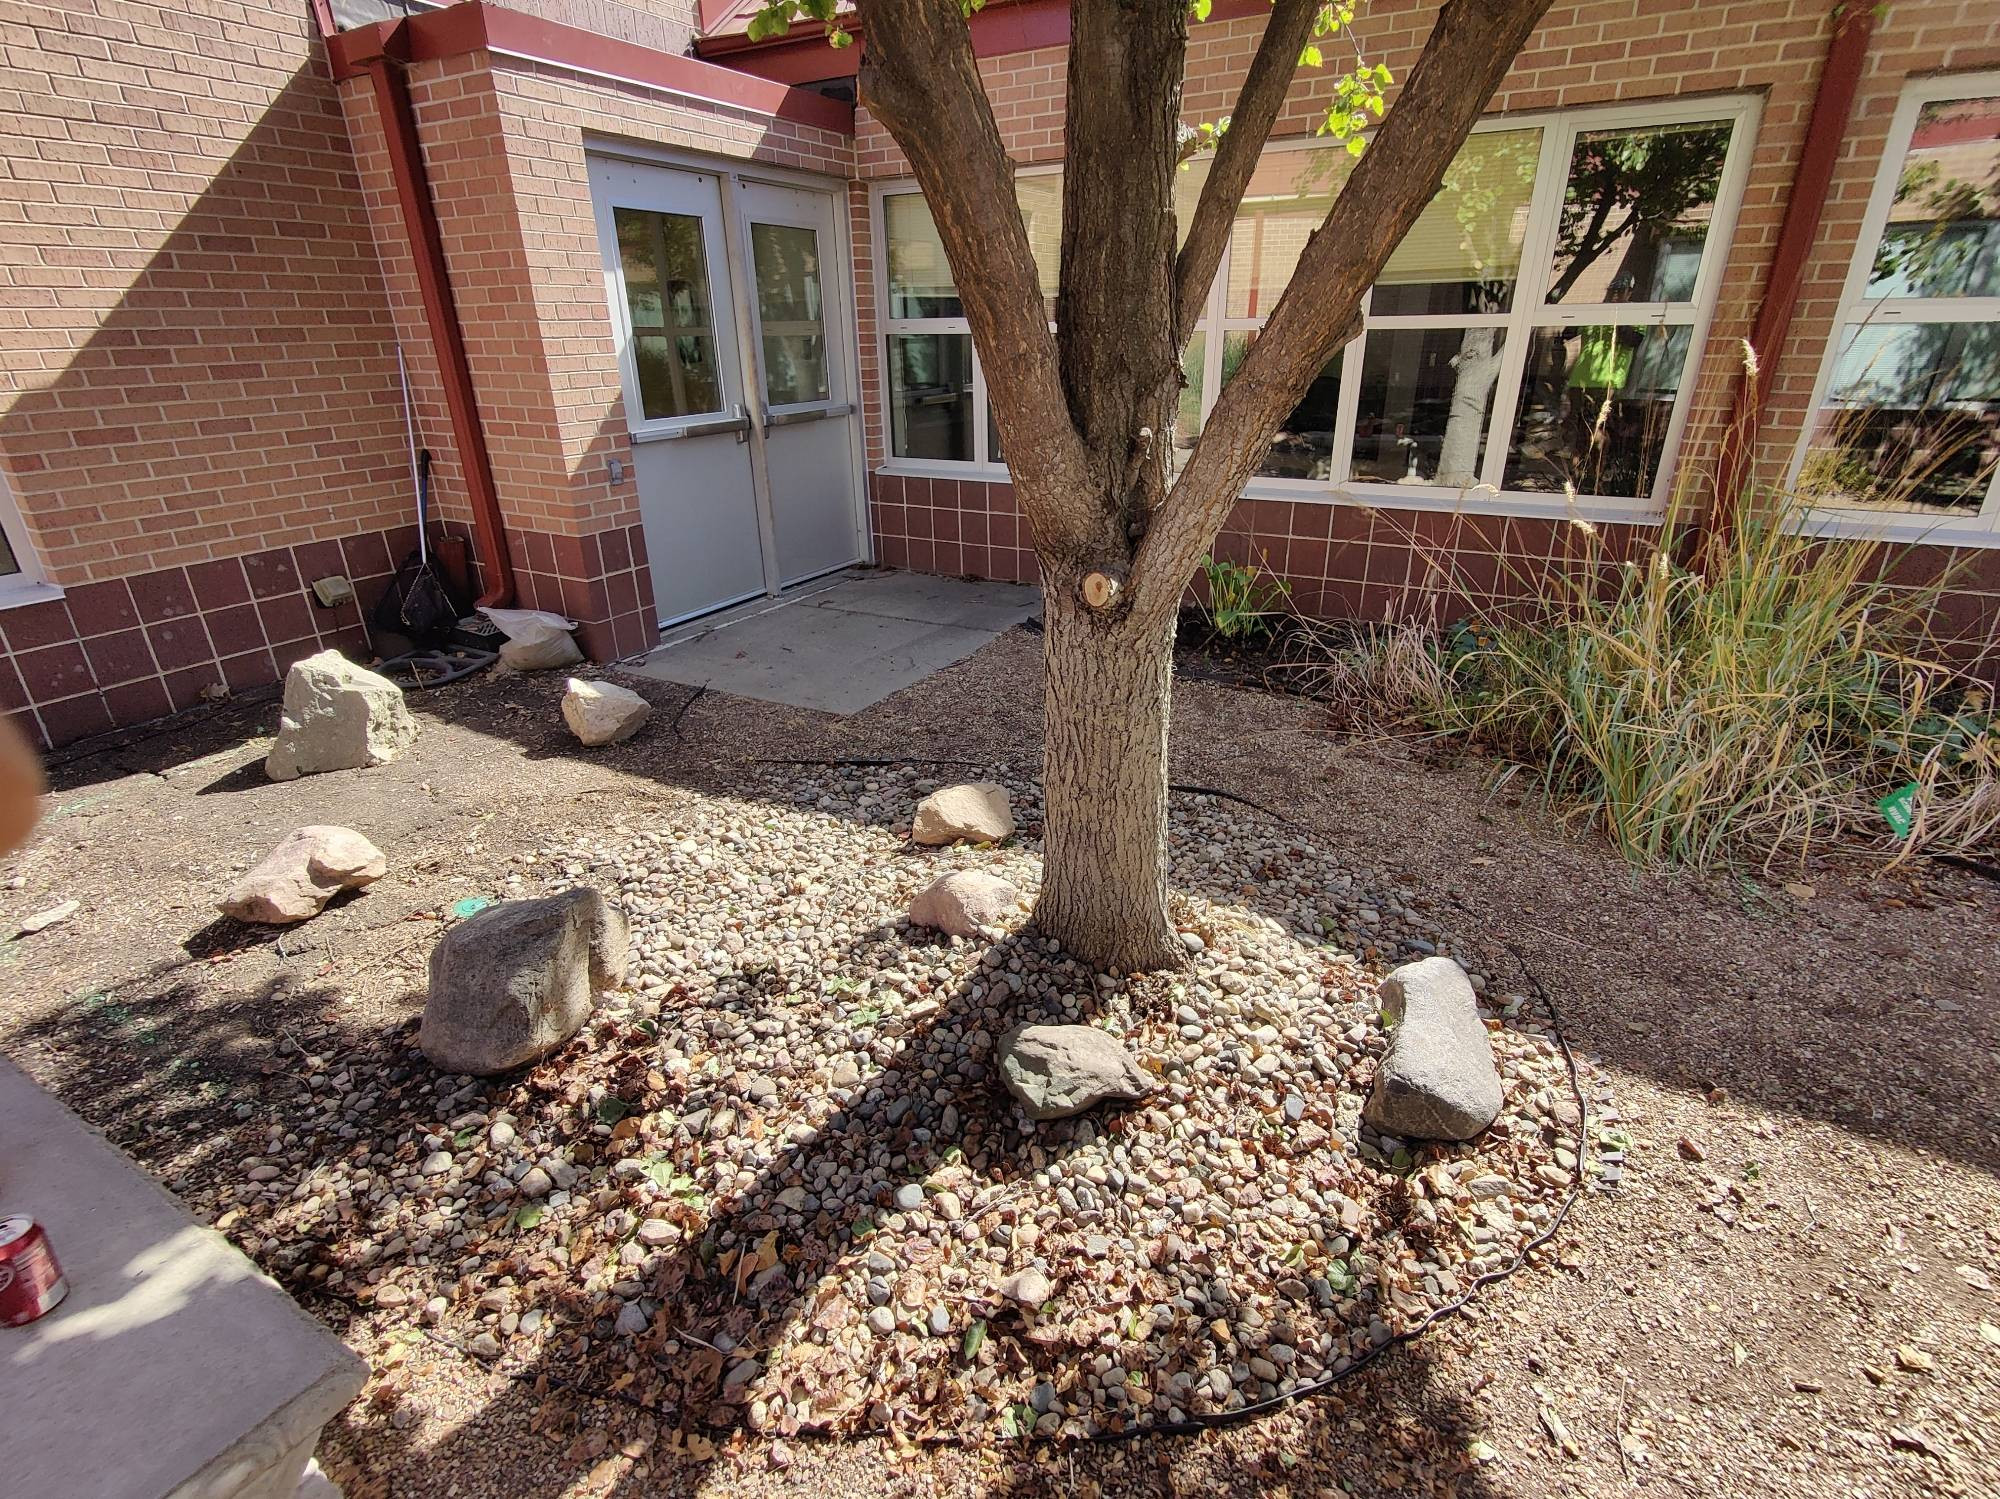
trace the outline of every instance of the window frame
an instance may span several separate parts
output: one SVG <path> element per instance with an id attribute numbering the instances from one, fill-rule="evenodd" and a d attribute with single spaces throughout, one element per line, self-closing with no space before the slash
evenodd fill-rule
<path id="1" fill-rule="evenodd" d="M 1906 79 L 1893 113 L 1869 199 L 1786 476 L 1786 489 L 1795 488 L 1812 449 L 1815 430 L 1850 329 L 1911 326 L 1933 323 L 2000 323 L 2000 297 L 1869 297 L 1868 285 L 1876 253 L 1894 207 L 1896 190 L 1923 106 L 1956 99 L 2000 97 L 2000 69 Z M 1793 524 L 1812 534 L 1902 543 L 2000 547 L 2000 467 L 1997 463 L 1979 512 L 1966 517 L 1813 505 Z"/>
<path id="2" fill-rule="evenodd" d="M 1515 295 L 1507 313 L 1369 316 L 1372 290 L 1364 301 L 1364 331 L 1343 348 L 1330 478 L 1322 480 L 1252 477 L 1241 497 L 1344 503 L 1413 510 L 1461 510 L 1531 518 L 1581 515 L 1594 521 L 1658 523 L 1666 510 L 1729 256 L 1761 118 L 1761 97 L 1738 93 L 1485 116 L 1471 133 L 1539 129 L 1541 144 Z M 1732 131 L 1692 297 L 1685 303 L 1548 303 L 1547 284 L 1575 137 L 1581 132 L 1727 121 Z M 1553 494 L 1501 488 L 1529 345 L 1536 328 L 1607 323 L 1691 327 L 1689 356 L 1662 443 L 1662 456 L 1650 492 L 1635 498 Z M 1492 325 L 1505 329 L 1478 483 L 1465 489 L 1388 484 L 1350 478 L 1363 349 L 1369 327 L 1391 330 Z M 970 332 L 966 319 L 889 319 L 885 198 L 921 190 L 907 176 L 871 184 L 870 220 L 876 246 L 873 288 L 880 317 L 874 353 L 881 368 L 888 335 L 904 332 Z M 1201 420 L 1205 432 L 1218 396 L 1226 335 L 1262 325 L 1264 318 L 1225 317 L 1232 245 L 1226 247 L 1193 332 L 1205 333 Z M 974 461 L 905 459 L 885 451 L 881 472 L 1007 483 L 1007 467 L 986 459 L 984 371 L 973 348 L 976 435 Z M 1324 136 L 1268 140 L 1263 154 L 1342 149 Z M 891 429 L 886 374 L 877 393 L 886 449 Z M 1021 166 L 1018 175 L 1061 171 L 1059 161 Z"/>
<path id="3" fill-rule="evenodd" d="M 58 599 L 64 596 L 64 588 L 48 581 L 38 552 L 31 538 L 15 497 L 11 481 L 4 470 L 0 468 L 0 532 L 14 556 L 16 571 L 0 574 L 0 610 Z"/>

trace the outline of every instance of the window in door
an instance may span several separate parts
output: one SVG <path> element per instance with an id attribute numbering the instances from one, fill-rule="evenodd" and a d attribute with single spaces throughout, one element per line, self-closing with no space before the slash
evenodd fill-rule
<path id="1" fill-rule="evenodd" d="M 639 389 L 645 419 L 676 418 L 720 412 L 723 402 L 702 218 L 692 215 L 620 207 L 613 209 Z"/>
<path id="2" fill-rule="evenodd" d="M 766 403 L 774 408 L 829 400 L 829 386 L 818 238 L 814 229 L 792 225 L 753 222 L 750 231 L 761 339 Z"/>

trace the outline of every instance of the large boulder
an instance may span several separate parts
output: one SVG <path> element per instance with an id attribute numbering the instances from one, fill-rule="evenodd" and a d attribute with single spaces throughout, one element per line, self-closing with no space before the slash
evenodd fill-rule
<path id="1" fill-rule="evenodd" d="M 584 746 L 598 746 L 622 741 L 636 733 L 650 715 L 652 705 L 638 693 L 606 681 L 569 678 L 561 705 L 564 720 Z"/>
<path id="2" fill-rule="evenodd" d="M 293 831 L 230 889 L 218 904 L 221 913 L 246 922 L 285 925 L 314 917 L 341 890 L 362 888 L 383 876 L 387 864 L 381 851 L 360 833 L 338 826 L 310 825 Z"/>
<path id="3" fill-rule="evenodd" d="M 395 759 L 415 739 L 418 729 L 398 685 L 329 649 L 295 663 L 287 674 L 279 731 L 266 758 L 266 773 L 272 780 L 290 780 L 306 774 L 377 765 Z"/>
<path id="4" fill-rule="evenodd" d="M 591 1013 L 599 990 L 623 985 L 630 937 L 623 912 L 593 889 L 578 887 L 553 896 L 496 903 L 448 930 L 433 950 L 419 1044 L 431 1061 L 446 1072 L 486 1075 L 525 1065 L 554 1050 L 580 1027 Z"/>
<path id="5" fill-rule="evenodd" d="M 955 871 L 941 876 L 914 897 L 908 914 L 912 925 L 931 927 L 958 937 L 975 937 L 985 928 L 998 927 L 1019 908 L 1022 893 L 1008 881 L 982 871 Z"/>
<path id="6" fill-rule="evenodd" d="M 918 844 L 938 846 L 962 841 L 997 842 L 1016 831 L 1007 788 L 993 781 L 944 787 L 921 800 L 913 818 L 912 837 Z"/>
<path id="7" fill-rule="evenodd" d="M 1106 1032 L 1089 1025 L 1037 1025 L 1019 1026 L 1001 1039 L 998 1062 L 1004 1083 L 1032 1120 L 1055 1120 L 1081 1113 L 1106 1100 L 1137 1100 L 1152 1091 L 1150 1081 L 1122 1045 Z"/>
<path id="8" fill-rule="evenodd" d="M 1459 1141 L 1473 1138 L 1491 1124 L 1504 1102 L 1500 1078 L 1472 985 L 1464 971 L 1449 958 L 1433 957 L 1396 968 L 1383 981 L 1379 990 L 1383 1019 L 1393 1030 L 1363 1117 L 1378 1131 L 1402 1138 Z"/>

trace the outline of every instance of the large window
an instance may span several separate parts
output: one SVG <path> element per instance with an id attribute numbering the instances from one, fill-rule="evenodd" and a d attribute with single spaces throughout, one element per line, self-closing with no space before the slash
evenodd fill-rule
<path id="1" fill-rule="evenodd" d="M 2000 542 L 2000 74 L 1925 80 L 1907 90 L 1894 118 L 1881 171 L 1840 307 L 1798 466 L 1796 483 L 1834 523 L 1862 521 L 1872 529 Z"/>
<path id="2" fill-rule="evenodd" d="M 1274 437 L 1251 489 L 1296 495 L 1347 490 L 1378 503 L 1459 503 L 1469 490 L 1559 508 L 1574 498 L 1602 510 L 1650 512 L 1664 499 L 1700 342 L 1715 295 L 1750 137 L 1753 105 L 1743 101 L 1702 101 L 1494 121 L 1474 132 L 1447 172 L 1442 189 L 1398 248 L 1371 293 L 1365 334 L 1332 358 Z M 983 419 L 984 385 L 930 218 L 914 188 L 894 187 L 882 195 L 892 458 L 997 466 L 999 454 Z M 1273 143 L 1250 181 L 1205 312 L 1187 348 L 1174 455 L 1185 453 L 1290 281 L 1305 244 L 1348 176 L 1352 161 L 1336 142 Z M 924 449 L 897 436 L 914 425 L 905 408 L 925 392 L 896 373 L 901 341 L 919 333 L 964 339 L 962 440 Z M 1022 175 L 1019 187 L 1046 293 L 1053 297 L 1060 208 L 1059 177 Z M 1200 186 L 1196 177 L 1184 188 L 1183 225 Z"/>

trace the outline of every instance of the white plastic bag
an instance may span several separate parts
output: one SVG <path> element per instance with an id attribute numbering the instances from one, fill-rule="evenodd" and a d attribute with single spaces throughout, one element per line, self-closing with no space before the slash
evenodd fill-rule
<path id="1" fill-rule="evenodd" d="M 485 608 L 480 611 L 507 637 L 499 652 L 502 663 L 517 671 L 535 671 L 571 667 L 585 660 L 571 634 L 575 624 L 565 617 L 546 611 Z"/>

